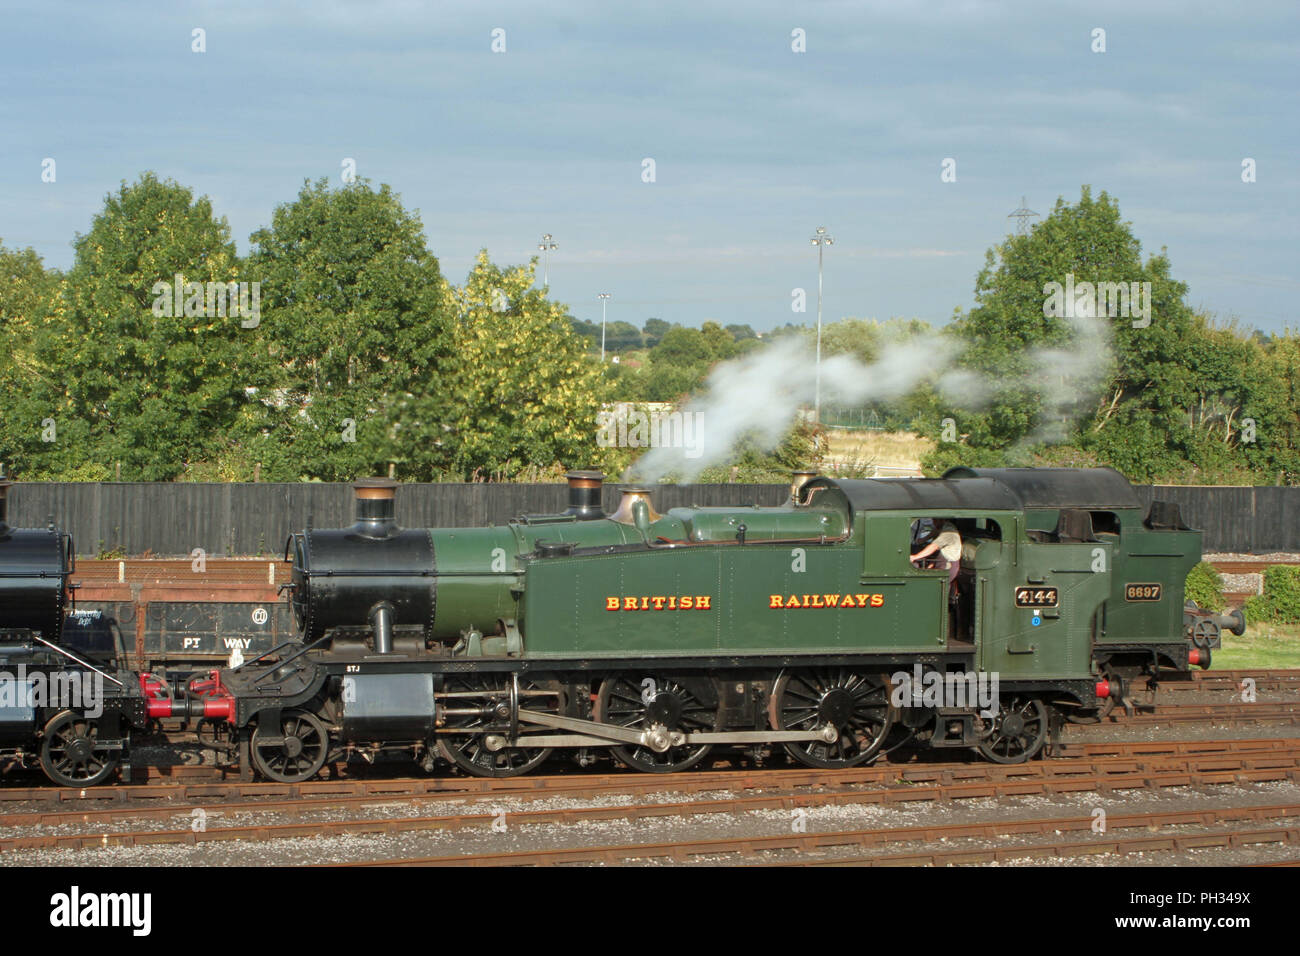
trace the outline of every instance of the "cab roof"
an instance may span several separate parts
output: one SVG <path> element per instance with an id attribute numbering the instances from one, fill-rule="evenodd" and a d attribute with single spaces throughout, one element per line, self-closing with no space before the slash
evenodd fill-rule
<path id="1" fill-rule="evenodd" d="M 944 478 L 953 480 L 992 479 L 1014 492 L 1027 510 L 1069 508 L 1100 510 L 1137 509 L 1143 505 L 1128 480 L 1116 470 L 1106 467 L 1081 469 L 1059 468 L 977 468 L 955 467 L 944 473 Z"/>
<path id="2" fill-rule="evenodd" d="M 819 477 L 806 482 L 800 493 L 801 503 L 842 496 L 852 511 L 925 511 L 936 512 L 965 510 L 1015 511 L 1070 508 L 1089 510 L 1138 509 L 1142 504 L 1128 480 L 1111 468 L 1075 469 L 1053 468 L 998 468 L 978 469 L 961 467 L 951 469 L 940 479 L 914 478 L 838 479 Z"/>
<path id="3" fill-rule="evenodd" d="M 835 479 L 820 477 L 809 481 L 801 489 L 800 498 L 802 502 L 815 501 L 814 489 L 831 489 L 844 497 L 852 511 L 922 510 L 935 512 L 961 510 L 992 510 L 1021 511 L 1021 500 L 1010 490 L 995 480 L 982 478 L 954 480 L 915 478 L 853 479 Z"/>

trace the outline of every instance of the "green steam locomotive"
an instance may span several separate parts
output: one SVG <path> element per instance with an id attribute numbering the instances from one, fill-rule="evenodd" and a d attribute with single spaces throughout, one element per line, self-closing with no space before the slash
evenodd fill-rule
<path id="1" fill-rule="evenodd" d="M 394 483 L 378 480 L 357 483 L 357 522 L 352 528 L 293 534 L 285 550 L 294 563 L 291 603 L 307 646 L 287 665 L 270 662 L 219 673 L 204 693 L 229 695 L 251 735 L 251 761 L 268 777 L 296 780 L 315 773 L 327 756 L 408 752 L 432 769 L 439 755 L 468 773 L 502 777 L 531 771 L 561 749 L 585 763 L 606 752 L 639 771 L 670 772 L 690 768 L 719 748 L 763 760 L 779 749 L 815 768 L 853 767 L 898 744 L 975 749 L 994 762 L 1017 763 L 1040 753 L 1060 719 L 1093 720 L 1116 700 L 1128 701 L 1128 684 L 1207 667 L 1223 626 L 1240 631 L 1245 621 L 1183 606 L 1183 578 L 1200 557 L 1200 533 L 1184 526 L 1175 505 L 1157 502 L 1146 510 L 1128 481 L 1111 469 L 955 469 L 940 479 L 840 480 L 801 474 L 784 507 L 681 508 L 658 514 L 649 488 L 625 487 L 612 513 L 602 508 L 602 476 L 592 472 L 570 473 L 570 507 L 560 515 L 524 515 L 504 528 L 405 530 L 395 525 Z M 256 689 L 264 667 L 297 675 L 292 709 Z M 940 533 L 948 535 L 943 559 L 925 543 Z"/>

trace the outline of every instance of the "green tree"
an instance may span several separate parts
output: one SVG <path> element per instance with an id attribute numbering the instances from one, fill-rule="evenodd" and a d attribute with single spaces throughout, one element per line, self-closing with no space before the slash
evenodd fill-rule
<path id="1" fill-rule="evenodd" d="M 650 359 L 656 365 L 674 365 L 680 368 L 690 368 L 706 365 L 714 360 L 714 352 L 709 341 L 701 330 L 679 326 L 675 326 L 666 332 L 660 342 L 651 350 Z"/>
<path id="2" fill-rule="evenodd" d="M 0 396 L 0 459 L 12 474 L 27 478 L 57 478 L 83 460 L 84 450 L 72 439 L 78 430 L 69 420 L 64 443 L 41 441 L 46 427 L 41 424 L 54 414 L 64 396 L 61 369 L 51 367 L 50 360 L 57 352 L 54 342 L 65 319 L 61 275 L 55 270 L 48 270 L 33 249 L 9 250 L 0 244 Z"/>
<path id="3" fill-rule="evenodd" d="M 343 480 L 400 466 L 403 477 L 428 476 L 449 462 L 439 429 L 446 403 L 442 374 L 452 346 L 438 261 L 428 249 L 418 214 L 407 211 L 387 184 L 374 191 L 364 180 L 333 190 L 325 179 L 304 185 L 295 201 L 276 207 L 270 226 L 254 232 L 248 270 L 263 283 L 265 317 L 257 333 L 272 370 L 260 387 L 257 411 L 243 423 L 244 458 L 260 460 L 268 477 Z"/>
<path id="4" fill-rule="evenodd" d="M 846 319 L 823 325 L 822 346 L 823 356 L 847 355 L 866 365 L 874 363 L 878 357 L 882 344 L 882 337 L 878 324 L 873 321 L 858 319 Z M 815 333 L 811 339 L 815 346 Z"/>
<path id="5" fill-rule="evenodd" d="M 703 482 L 785 483 L 795 470 L 816 469 L 823 463 L 825 454 L 824 442 L 814 426 L 802 420 L 794 424 L 775 448 L 764 450 L 760 443 L 747 436 L 740 439 L 727 462 L 704 469 L 697 480 Z"/>
<path id="6" fill-rule="evenodd" d="M 587 343 L 587 351 L 599 353 L 600 347 L 601 329 L 599 323 L 579 319 L 568 314 L 567 319 L 575 333 L 583 338 Z"/>
<path id="7" fill-rule="evenodd" d="M 529 468 L 607 467 L 617 451 L 597 446 L 598 413 L 608 398 L 608 386 L 601 366 L 586 354 L 582 339 L 573 332 L 564 306 L 551 301 L 534 288 L 533 267 L 502 268 L 492 263 L 484 249 L 463 286 L 446 288 L 446 309 L 453 318 L 453 360 L 445 383 L 451 404 L 444 424 L 452 472 L 462 480 L 516 476 Z"/>
<path id="8" fill-rule="evenodd" d="M 74 264 L 66 279 L 66 305 L 39 343 L 43 353 L 37 359 L 60 384 L 51 394 L 57 439 L 52 445 L 68 447 L 81 462 L 122 462 L 122 478 L 157 480 L 178 477 L 191 462 L 203 462 L 233 428 L 246 399 L 245 388 L 255 374 L 256 356 L 240 318 L 218 310 L 219 301 L 182 285 L 182 297 L 175 297 L 176 283 L 211 283 L 214 290 L 227 290 L 230 282 L 244 280 L 226 220 L 215 218 L 208 198 L 195 199 L 190 189 L 145 172 L 137 182 L 109 195 L 87 234 L 76 237 Z"/>
<path id="9" fill-rule="evenodd" d="M 640 392 L 632 400 L 675 403 L 691 393 L 697 391 L 703 384 L 708 372 L 707 364 L 681 365 L 669 362 L 653 361 L 642 376 Z"/>
<path id="10" fill-rule="evenodd" d="M 706 321 L 702 324 L 700 332 L 711 354 L 711 361 L 727 360 L 738 354 L 736 339 L 716 321 Z"/>
<path id="11" fill-rule="evenodd" d="M 642 333 L 633 324 L 623 321 L 608 321 L 605 328 L 605 347 L 607 353 L 620 353 L 642 348 L 643 344 Z"/>
<path id="12" fill-rule="evenodd" d="M 661 341 L 664 335 L 674 326 L 660 318 L 653 317 L 646 320 L 643 327 L 643 341 L 646 348 L 654 348 Z"/>
<path id="13" fill-rule="evenodd" d="M 1163 253 L 1142 260 L 1140 244 L 1120 216 L 1117 204 L 1103 191 L 1095 200 L 1086 186 L 1075 205 L 1059 199 L 1053 212 L 1027 235 L 1012 236 L 987 254 L 985 266 L 976 280 L 975 306 L 952 326 L 963 349 L 959 363 L 994 388 L 986 410 L 952 409 L 965 443 L 941 445 L 924 463 L 931 472 L 952 463 L 1031 463 L 1047 437 L 1075 446 L 1085 459 L 1112 464 L 1135 480 L 1148 480 L 1177 468 L 1194 454 L 1198 439 L 1188 420 L 1211 378 L 1214 390 L 1226 386 L 1224 364 L 1206 347 L 1206 334 L 1185 302 L 1186 286 L 1172 278 L 1169 260 Z M 1100 298 L 1093 319 L 1048 314 L 1049 285 L 1135 283 L 1150 283 L 1149 315 L 1109 316 Z M 1129 300 L 1130 312 L 1136 313 L 1141 300 Z"/>
<path id="14" fill-rule="evenodd" d="M 1253 337 L 1249 341 L 1250 351 L 1244 364 L 1243 376 L 1246 395 L 1241 407 L 1241 414 L 1234 423 L 1230 440 L 1242 455 L 1258 482 L 1295 484 L 1300 481 L 1300 336 L 1291 331 L 1269 337 L 1265 342 Z"/>

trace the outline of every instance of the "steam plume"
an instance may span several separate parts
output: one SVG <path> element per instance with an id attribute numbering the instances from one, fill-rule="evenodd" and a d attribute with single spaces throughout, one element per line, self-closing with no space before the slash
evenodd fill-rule
<path id="1" fill-rule="evenodd" d="M 1058 442 L 1067 436 L 1069 424 L 1107 376 L 1112 357 L 1108 324 L 1085 309 L 1066 319 L 1073 336 L 1069 347 L 1026 349 L 1019 364 L 1024 373 L 994 382 L 958 365 L 964 346 L 955 337 L 933 333 L 886 344 L 875 361 L 867 365 L 849 356 L 839 355 L 822 359 L 821 394 L 823 404 L 851 406 L 873 401 L 897 399 L 929 381 L 954 411 L 976 411 L 986 406 L 999 390 L 1021 387 L 1033 390 L 1042 397 L 1041 425 L 1023 444 Z M 695 420 L 700 435 L 694 448 L 656 446 L 637 460 L 626 473 L 630 480 L 654 482 L 672 474 L 684 482 L 692 481 L 707 467 L 728 461 L 743 436 L 768 451 L 776 447 L 788 432 L 801 408 L 812 405 L 816 395 L 816 369 L 813 351 L 803 344 L 779 341 L 740 358 L 720 364 L 709 374 L 704 391 L 690 399 L 681 411 Z"/>

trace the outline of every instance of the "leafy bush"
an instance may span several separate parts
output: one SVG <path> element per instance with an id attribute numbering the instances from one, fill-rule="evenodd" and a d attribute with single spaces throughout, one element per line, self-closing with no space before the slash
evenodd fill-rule
<path id="1" fill-rule="evenodd" d="M 1190 570 L 1185 580 L 1185 599 L 1194 601 L 1200 607 L 1207 610 L 1220 611 L 1226 606 L 1223 594 L 1224 581 L 1211 564 L 1201 561 Z"/>
<path id="2" fill-rule="evenodd" d="M 926 477 L 939 477 L 950 468 L 959 466 L 974 467 L 1004 467 L 1008 465 L 1007 455 L 1003 450 L 972 446 L 958 442 L 946 442 L 936 433 L 926 437 L 941 438 L 935 449 L 923 455 L 920 464 Z"/>
<path id="3" fill-rule="evenodd" d="M 1278 565 L 1267 568 L 1264 573 L 1264 593 L 1249 599 L 1246 606 L 1247 621 L 1256 622 L 1283 623 L 1300 623 L 1300 567 Z"/>

